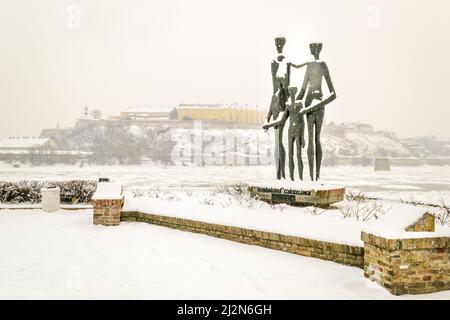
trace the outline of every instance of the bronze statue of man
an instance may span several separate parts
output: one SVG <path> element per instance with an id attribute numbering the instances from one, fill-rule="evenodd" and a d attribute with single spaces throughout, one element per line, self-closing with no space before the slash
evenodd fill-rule
<path id="1" fill-rule="evenodd" d="M 322 150 L 320 138 L 321 130 L 324 118 L 325 105 L 336 99 L 336 93 L 330 75 L 328 68 L 325 62 L 319 60 L 320 53 L 322 48 L 322 43 L 311 43 L 309 47 L 312 55 L 314 56 L 314 61 L 306 64 L 307 68 L 302 87 L 297 99 L 302 100 L 306 92 L 305 104 L 305 108 L 301 110 L 300 114 L 306 114 L 308 130 L 308 146 L 307 150 L 310 178 L 314 181 L 314 158 L 316 169 L 315 180 L 319 179 L 322 156 Z M 322 81 L 324 77 L 329 91 L 329 96 L 323 100 Z M 289 66 L 300 67 L 292 64 Z"/>

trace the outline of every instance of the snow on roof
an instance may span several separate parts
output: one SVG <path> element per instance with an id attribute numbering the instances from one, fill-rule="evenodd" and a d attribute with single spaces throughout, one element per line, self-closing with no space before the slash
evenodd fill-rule
<path id="1" fill-rule="evenodd" d="M 83 120 L 96 121 L 101 121 L 101 119 L 99 119 L 95 118 L 90 115 L 84 115 L 80 117 L 79 120 Z"/>
<path id="2" fill-rule="evenodd" d="M 59 155 L 63 156 L 67 155 L 80 156 L 88 156 L 93 154 L 92 152 L 88 151 L 82 151 L 76 150 L 72 151 L 68 150 L 54 150 L 44 153 L 47 155 Z M 30 154 L 33 152 L 30 150 L 16 148 L 15 151 L 13 147 L 12 147 L 6 150 L 4 148 L 2 151 L 0 146 L 0 155 L 25 155 Z"/>
<path id="3" fill-rule="evenodd" d="M 149 108 L 129 108 L 124 111 L 121 112 L 128 113 L 170 113 L 171 111 L 171 109 L 164 108 L 157 108 L 153 109 Z"/>
<path id="4" fill-rule="evenodd" d="M 285 180 L 279 180 L 272 179 L 262 182 L 249 182 L 249 185 L 253 186 L 271 188 L 278 188 L 298 190 L 309 191 L 316 190 L 314 191 L 325 190 L 331 190 L 344 188 L 343 186 L 337 185 L 325 184 L 318 181 L 304 182 Z"/>
<path id="5" fill-rule="evenodd" d="M 34 148 L 39 147 L 45 144 L 49 141 L 49 138 L 39 138 L 19 137 L 12 137 L 0 140 L 0 148 L 6 149 L 9 148 Z"/>
<path id="6" fill-rule="evenodd" d="M 183 108 L 226 108 L 244 110 L 251 110 L 260 111 L 260 109 L 258 106 L 240 105 L 236 103 L 228 104 L 223 104 L 219 103 L 213 104 L 206 104 L 208 103 L 202 104 L 197 103 L 193 104 L 188 104 L 182 103 L 184 104 L 179 104 L 178 108 L 182 109 Z"/>

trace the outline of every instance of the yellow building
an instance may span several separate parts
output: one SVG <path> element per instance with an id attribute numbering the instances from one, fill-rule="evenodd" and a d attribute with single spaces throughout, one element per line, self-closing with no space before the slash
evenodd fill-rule
<path id="1" fill-rule="evenodd" d="M 220 104 L 180 104 L 177 108 L 177 116 L 178 120 L 189 120 L 212 121 L 223 121 L 237 123 L 252 124 L 259 125 L 263 123 L 267 113 L 261 110 L 256 107 Z"/>

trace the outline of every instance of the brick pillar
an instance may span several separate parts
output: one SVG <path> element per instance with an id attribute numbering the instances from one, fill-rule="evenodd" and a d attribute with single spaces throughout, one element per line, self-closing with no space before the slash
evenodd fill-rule
<path id="1" fill-rule="evenodd" d="M 123 196 L 121 198 L 113 199 L 96 199 L 92 200 L 92 204 L 94 208 L 93 221 L 94 225 L 99 225 L 112 226 L 119 225 L 120 221 L 121 211 L 124 201 Z"/>
<path id="2" fill-rule="evenodd" d="M 450 237 L 444 237 L 416 238 L 400 239 L 388 239 L 368 233 L 362 232 L 362 239 L 364 242 L 364 274 L 366 278 L 375 281 L 395 295 L 412 294 L 419 294 L 430 293 L 445 290 L 450 290 Z"/>
<path id="3" fill-rule="evenodd" d="M 94 208 L 93 221 L 94 225 L 99 225 L 112 226 L 120 224 L 121 209 L 123 205 L 124 201 L 122 186 L 121 184 L 109 182 L 109 179 L 104 179 L 97 184 L 97 188 L 92 198 L 91 202 Z"/>

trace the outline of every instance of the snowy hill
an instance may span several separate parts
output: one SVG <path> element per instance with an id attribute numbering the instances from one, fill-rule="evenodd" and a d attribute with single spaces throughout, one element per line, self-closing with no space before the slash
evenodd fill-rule
<path id="1" fill-rule="evenodd" d="M 407 157 L 411 156 L 411 152 L 400 141 L 378 134 L 372 134 L 356 132 L 346 132 L 343 138 L 329 134 L 323 135 L 324 152 L 330 152 L 338 156 L 361 157 L 390 156 L 391 157 Z"/>
<path id="2" fill-rule="evenodd" d="M 261 129 L 205 129 L 201 130 L 185 129 L 172 129 L 172 139 L 176 142 L 175 151 L 182 154 L 186 157 L 190 157 L 193 153 L 202 151 L 203 157 L 216 157 L 216 163 L 213 158 L 211 163 L 220 164 L 224 162 L 223 158 L 230 157 L 230 154 L 234 154 L 238 159 L 242 155 L 246 155 L 252 159 L 258 158 L 258 164 L 266 164 L 270 162 L 274 148 L 274 131 L 270 130 L 266 133 Z M 338 133 L 328 131 L 322 135 L 322 146 L 324 154 L 324 159 L 334 158 L 358 158 L 389 157 L 411 157 L 411 152 L 402 143 L 395 138 L 381 133 L 373 132 L 362 132 L 350 130 L 345 130 Z M 287 130 L 285 127 L 284 137 L 286 152 L 288 147 L 287 138 Z M 306 154 L 306 146 L 302 151 Z"/>
<path id="3" fill-rule="evenodd" d="M 265 131 L 261 128 L 224 128 L 212 127 L 198 122 L 181 126 L 175 122 L 170 125 L 164 124 L 153 124 L 142 122 L 128 122 L 120 123 L 94 122 L 84 126 L 78 126 L 70 131 L 60 131 L 51 135 L 61 150 L 83 150 L 92 152 L 88 162 L 101 164 L 110 163 L 117 163 L 124 164 L 139 163 L 144 159 L 150 159 L 163 162 L 168 164 L 176 162 L 187 163 L 201 163 L 215 165 L 269 164 L 273 161 L 274 143 L 274 130 Z M 329 124 L 323 127 L 321 136 L 324 165 L 331 164 L 336 164 L 336 159 L 367 159 L 375 157 L 411 157 L 411 151 L 397 139 L 393 133 L 376 131 L 369 125 L 365 124 L 354 123 L 341 125 Z M 288 148 L 287 137 L 288 128 L 285 127 L 284 136 L 286 152 Z M 301 151 L 306 154 L 306 147 Z M 307 132 L 304 138 L 307 142 Z"/>

